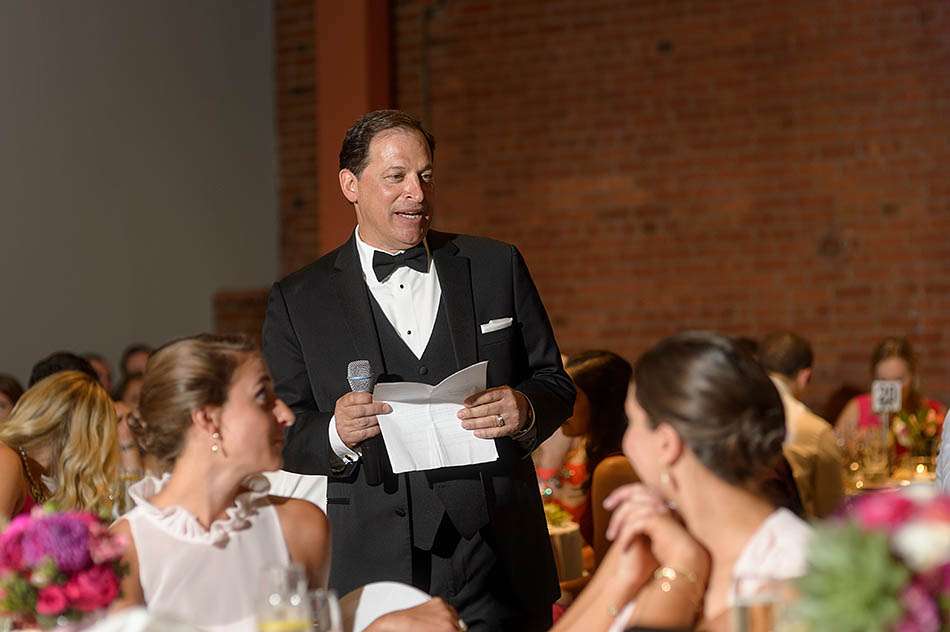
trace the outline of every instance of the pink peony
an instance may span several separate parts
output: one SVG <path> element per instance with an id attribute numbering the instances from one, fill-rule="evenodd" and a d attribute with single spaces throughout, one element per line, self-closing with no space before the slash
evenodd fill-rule
<path id="1" fill-rule="evenodd" d="M 13 519 L 0 536 L 0 569 L 21 570 L 25 568 L 23 557 L 23 538 L 25 531 L 31 526 L 32 520 L 28 515 L 21 515 Z"/>
<path id="2" fill-rule="evenodd" d="M 950 495 L 941 494 L 936 496 L 924 505 L 920 510 L 919 516 L 923 520 L 931 522 L 937 522 L 950 523 Z"/>
<path id="3" fill-rule="evenodd" d="M 50 585 L 40 590 L 37 597 L 36 610 L 38 614 L 49 616 L 55 616 L 60 614 L 67 608 L 68 602 L 66 593 L 62 587 L 58 585 Z"/>
<path id="4" fill-rule="evenodd" d="M 916 509 L 916 503 L 899 492 L 893 492 L 880 492 L 866 494 L 856 499 L 852 506 L 851 511 L 863 528 L 893 532 L 913 515 Z"/>
<path id="5" fill-rule="evenodd" d="M 101 564 L 118 560 L 122 557 L 127 547 L 127 540 L 122 534 L 112 534 L 105 530 L 101 533 L 92 535 L 89 544 L 90 555 L 94 564 Z"/>
<path id="6" fill-rule="evenodd" d="M 118 579 L 112 567 L 108 565 L 97 565 L 87 570 L 79 572 L 68 581 L 65 587 L 65 593 L 72 605 L 77 609 L 84 612 L 89 612 L 104 608 L 110 605 L 119 594 L 119 584 Z"/>
<path id="7" fill-rule="evenodd" d="M 941 628 L 939 608 L 936 602 L 923 586 L 915 582 L 906 587 L 901 596 L 901 602 L 904 607 L 904 615 L 895 627 L 895 632 L 940 632 Z"/>

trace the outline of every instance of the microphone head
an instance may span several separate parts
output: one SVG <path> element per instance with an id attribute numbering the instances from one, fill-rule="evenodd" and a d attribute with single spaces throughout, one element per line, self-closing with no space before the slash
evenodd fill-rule
<path id="1" fill-rule="evenodd" d="M 347 379 L 352 391 L 357 392 L 368 392 L 372 390 L 373 384 L 373 379 L 371 365 L 368 360 L 356 360 L 349 363 L 347 369 Z"/>

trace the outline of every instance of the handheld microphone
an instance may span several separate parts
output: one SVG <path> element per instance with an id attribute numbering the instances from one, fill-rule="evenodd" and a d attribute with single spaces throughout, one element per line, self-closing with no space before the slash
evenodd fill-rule
<path id="1" fill-rule="evenodd" d="M 373 388 L 373 379 L 370 362 L 367 360 L 354 360 L 348 364 L 347 371 L 347 379 L 352 392 L 370 392 Z"/>
<path id="2" fill-rule="evenodd" d="M 385 450 L 381 435 L 377 435 L 364 441 L 359 446 L 368 485 L 377 485 L 382 483 L 382 456 Z M 352 392 L 372 392 L 374 384 L 371 363 L 367 360 L 354 360 L 347 365 L 347 380 Z"/>

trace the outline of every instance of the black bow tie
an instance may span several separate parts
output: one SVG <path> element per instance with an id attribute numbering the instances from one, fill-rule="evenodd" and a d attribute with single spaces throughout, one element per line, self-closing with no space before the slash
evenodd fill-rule
<path id="1" fill-rule="evenodd" d="M 376 250 L 373 256 L 373 267 L 377 280 L 381 282 L 402 266 L 407 266 L 422 273 L 428 273 L 428 257 L 425 246 L 421 243 L 397 255 L 392 255 Z"/>

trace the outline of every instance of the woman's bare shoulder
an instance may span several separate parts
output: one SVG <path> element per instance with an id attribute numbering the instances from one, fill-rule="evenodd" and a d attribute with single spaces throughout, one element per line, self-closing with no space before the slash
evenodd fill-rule
<path id="1" fill-rule="evenodd" d="M 281 523 L 285 528 L 290 527 L 294 529 L 309 529 L 319 531 L 329 531 L 329 525 L 326 515 L 319 507 L 305 500 L 271 496 L 269 500 L 276 510 Z"/>

